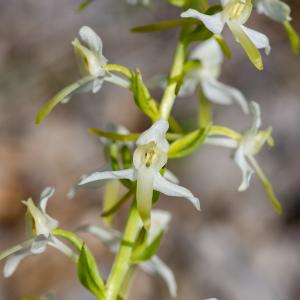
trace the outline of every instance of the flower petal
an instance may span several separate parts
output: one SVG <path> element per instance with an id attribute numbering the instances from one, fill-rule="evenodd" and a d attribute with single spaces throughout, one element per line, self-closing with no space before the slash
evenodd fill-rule
<path id="1" fill-rule="evenodd" d="M 268 54 L 270 53 L 271 49 L 271 48 L 268 37 L 264 34 L 249 28 L 243 25 L 241 25 L 241 27 L 242 29 L 249 38 L 254 44 L 257 49 L 265 49 L 265 53 Z"/>
<path id="2" fill-rule="evenodd" d="M 46 187 L 42 192 L 40 196 L 39 208 L 40 208 L 43 213 L 46 213 L 46 208 L 49 198 L 53 196 L 55 192 L 55 188 L 51 187 Z"/>
<path id="3" fill-rule="evenodd" d="M 291 19 L 290 15 L 291 11 L 291 8 L 285 3 L 281 1 L 277 0 L 256 0 L 256 4 L 257 10 L 260 13 L 265 15 L 274 20 L 278 22 L 283 22 L 292 20 Z"/>
<path id="4" fill-rule="evenodd" d="M 101 180 L 116 179 L 128 179 L 132 181 L 136 180 L 136 173 L 135 169 L 127 169 L 123 170 L 115 171 L 111 171 L 95 172 L 88 176 L 86 176 L 80 180 L 78 184 L 79 186 L 83 186 L 92 183 L 97 183 L 103 181 Z"/>
<path id="5" fill-rule="evenodd" d="M 154 177 L 156 172 L 153 168 L 142 165 L 138 170 L 137 173 L 137 188 L 136 193 L 137 205 L 137 209 L 141 218 L 143 221 L 144 226 L 147 231 L 150 227 L 150 218 L 152 202 Z"/>
<path id="6" fill-rule="evenodd" d="M 136 144 L 139 146 L 140 145 L 145 145 L 151 142 L 155 142 L 164 152 L 168 152 L 169 148 L 169 144 L 165 136 L 168 130 L 169 126 L 168 122 L 163 119 L 159 119 L 161 120 L 156 121 L 151 127 L 142 133 L 141 134 L 137 140 Z"/>
<path id="7" fill-rule="evenodd" d="M 248 36 L 244 31 L 239 23 L 235 21 L 227 21 L 227 23 L 235 38 L 238 43 L 240 43 L 250 60 L 258 70 L 262 70 L 263 68 L 263 64 L 261 55 L 254 43 Z"/>
<path id="8" fill-rule="evenodd" d="M 167 230 L 168 225 L 171 219 L 171 215 L 169 212 L 162 210 L 152 210 L 151 215 L 151 226 L 149 232 L 147 244 L 151 244 L 152 241 L 156 239 L 155 238 L 163 232 Z"/>
<path id="9" fill-rule="evenodd" d="M 179 185 L 169 182 L 158 173 L 154 178 L 154 189 L 165 194 L 165 195 L 177 197 L 183 197 L 187 199 L 195 206 L 197 210 L 200 210 L 200 206 L 199 199 L 194 196 L 189 190 Z"/>
<path id="10" fill-rule="evenodd" d="M 242 182 L 239 187 L 238 190 L 239 191 L 245 191 L 249 186 L 251 178 L 254 172 L 252 168 L 248 162 L 245 156 L 245 154 L 242 146 L 240 146 L 236 151 L 234 155 L 234 160 L 242 172 Z"/>
<path id="11" fill-rule="evenodd" d="M 52 187 L 46 187 L 42 192 L 40 198 L 39 207 L 41 211 L 45 216 L 47 220 L 47 225 L 50 230 L 54 229 L 54 228 L 58 227 L 59 223 L 58 221 L 51 217 L 46 213 L 46 208 L 49 198 L 52 197 L 55 192 L 55 189 Z"/>
<path id="12" fill-rule="evenodd" d="M 208 15 L 201 13 L 194 9 L 189 9 L 183 13 L 182 12 L 181 17 L 186 18 L 195 18 L 199 20 L 204 24 L 207 29 L 216 34 L 220 34 L 222 31 L 224 27 L 225 23 L 222 13 L 218 13 L 213 15 Z"/>
<path id="13" fill-rule="evenodd" d="M 229 105 L 236 103 L 240 106 L 244 113 L 248 113 L 249 111 L 248 104 L 246 99 L 242 93 L 238 90 L 230 86 L 224 84 L 218 81 L 211 78 L 212 79 L 203 80 L 202 83 L 203 92 L 208 99 L 213 102 L 218 104 Z"/>
<path id="14" fill-rule="evenodd" d="M 87 26 L 82 26 L 79 31 L 79 35 L 82 41 L 87 45 L 89 49 L 98 54 L 102 55 L 103 48 L 103 44 L 101 39 L 96 33 L 93 29 Z"/>
<path id="15" fill-rule="evenodd" d="M 41 234 L 42 235 L 39 235 L 33 240 L 30 251 L 31 251 L 32 254 L 38 254 L 42 253 L 46 250 L 49 240 L 46 236 Z"/>
<path id="16" fill-rule="evenodd" d="M 176 281 L 174 275 L 172 271 L 159 257 L 155 256 L 148 261 L 140 264 L 139 266 L 146 272 L 152 274 L 156 274 L 162 278 L 168 286 L 169 292 L 172 298 L 176 298 L 177 294 L 177 286 Z"/>
<path id="17" fill-rule="evenodd" d="M 260 127 L 261 125 L 261 112 L 260 107 L 258 103 L 254 101 L 251 101 L 249 105 L 251 116 L 252 114 L 253 119 L 251 129 L 255 134 Z"/>
<path id="18" fill-rule="evenodd" d="M 29 250 L 31 249 L 22 249 L 9 257 L 6 261 L 4 267 L 3 274 L 4 272 L 4 277 L 10 277 L 15 271 L 21 261 L 28 256 L 32 255 L 32 252 Z"/>
<path id="19" fill-rule="evenodd" d="M 96 78 L 93 82 L 92 93 L 97 93 L 102 87 L 104 80 L 104 78 L 98 77 L 100 78 Z"/>
<path id="20" fill-rule="evenodd" d="M 190 55 L 190 58 L 193 59 L 201 60 L 202 64 L 208 67 L 216 66 L 221 65 L 224 59 L 224 56 L 222 51 L 219 45 L 215 39 L 211 38 L 194 48 Z"/>
<path id="21" fill-rule="evenodd" d="M 185 97 L 193 95 L 196 90 L 198 84 L 198 80 L 194 78 L 191 78 L 187 77 L 184 81 L 180 88 L 178 95 L 180 97 Z"/>
<path id="22" fill-rule="evenodd" d="M 83 225 L 78 228 L 78 231 L 81 231 L 89 233 L 93 235 L 106 245 L 113 253 L 117 252 L 122 237 L 121 233 L 117 231 L 110 228 L 107 228 L 94 225 Z M 142 228 L 142 222 L 140 225 L 141 225 Z"/>

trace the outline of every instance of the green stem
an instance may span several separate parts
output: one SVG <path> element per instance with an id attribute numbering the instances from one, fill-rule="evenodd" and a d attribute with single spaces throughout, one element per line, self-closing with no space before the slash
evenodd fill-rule
<path id="1" fill-rule="evenodd" d="M 175 54 L 172 68 L 169 76 L 168 83 L 163 95 L 160 107 L 160 114 L 161 118 L 168 120 L 173 105 L 176 97 L 176 93 L 177 85 L 182 75 L 184 63 L 185 62 L 186 46 L 186 42 L 181 38 L 177 46 Z"/>
<path id="2" fill-rule="evenodd" d="M 107 281 L 106 300 L 116 300 L 122 288 L 126 276 L 130 269 L 131 265 L 130 258 L 131 260 L 132 249 L 138 234 L 141 228 L 142 223 L 136 208 L 136 204 L 133 204 L 130 211 L 123 237 L 118 253 L 116 257 L 113 265 L 112 270 Z"/>

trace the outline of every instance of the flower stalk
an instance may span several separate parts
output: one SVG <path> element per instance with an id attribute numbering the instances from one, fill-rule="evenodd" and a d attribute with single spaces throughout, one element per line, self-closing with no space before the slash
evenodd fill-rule
<path id="1" fill-rule="evenodd" d="M 123 236 L 119 249 L 112 268 L 111 272 L 107 281 L 106 300 L 116 300 L 122 288 L 123 284 L 131 265 L 130 261 L 133 248 L 135 242 L 139 232 L 142 227 L 142 223 L 134 202 L 131 207 L 129 215 Z"/>

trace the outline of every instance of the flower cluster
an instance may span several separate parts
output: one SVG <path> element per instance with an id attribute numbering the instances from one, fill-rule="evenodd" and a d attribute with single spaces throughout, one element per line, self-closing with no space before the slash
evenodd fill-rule
<path id="1" fill-rule="evenodd" d="M 262 121 L 259 104 L 253 101 L 249 102 L 240 90 L 219 81 L 224 56 L 230 58 L 231 54 L 228 45 L 221 35 L 225 26 L 229 28 L 235 39 L 242 47 L 251 61 L 257 69 L 263 70 L 263 63 L 260 48 L 269 54 L 271 49 L 269 40 L 266 35 L 245 26 L 254 8 L 261 13 L 284 25 L 295 53 L 299 51 L 299 38 L 291 24 L 291 12 L 288 5 L 279 0 L 221 0 L 220 5 L 209 6 L 206 1 L 180 0 L 167 0 L 170 4 L 182 8 L 181 18 L 133 28 L 135 32 L 155 31 L 181 27 L 180 35 L 175 53 L 173 65 L 164 85 L 164 91 L 160 101 L 153 97 L 139 70 L 132 70 L 122 65 L 110 64 L 104 55 L 102 39 L 88 26 L 80 27 L 79 36 L 72 43 L 78 60 L 81 78 L 60 91 L 42 107 L 36 118 L 36 123 L 41 123 L 58 103 L 67 103 L 76 93 L 99 92 L 104 82 L 110 82 L 129 91 L 136 106 L 151 122 L 150 128 L 141 133 L 133 133 L 119 125 L 108 131 L 91 128 L 89 132 L 99 136 L 105 151 L 106 166 L 88 175 L 82 175 L 69 192 L 68 197 L 72 199 L 79 188 L 86 187 L 105 187 L 102 209 L 103 225 L 86 224 L 81 226 L 74 232 L 59 228 L 59 223 L 47 214 L 46 209 L 48 201 L 54 194 L 54 188 L 47 188 L 42 192 L 38 206 L 30 199 L 23 202 L 27 209 L 27 219 L 30 229 L 30 235 L 27 240 L 1 253 L 0 259 L 7 258 L 4 268 L 4 276 L 8 277 L 12 275 L 21 261 L 26 257 L 43 253 L 51 245 L 75 262 L 80 283 L 99 300 L 114 300 L 126 298 L 127 283 L 137 266 L 149 273 L 158 275 L 167 284 L 171 297 L 176 297 L 177 289 L 175 278 L 171 270 L 157 255 L 160 243 L 167 230 L 171 217 L 170 213 L 152 208 L 159 199 L 160 193 L 172 197 L 186 198 L 197 210 L 201 210 L 199 199 L 188 189 L 180 185 L 176 176 L 166 167 L 169 159 L 177 159 L 187 156 L 206 144 L 232 149 L 234 161 L 242 173 L 242 181 L 237 191 L 244 191 L 249 187 L 251 178 L 254 173 L 258 176 L 267 195 L 276 211 L 280 214 L 283 209 L 273 190 L 272 186 L 256 160 L 256 156 L 265 144 L 273 147 L 272 128 L 261 130 Z M 239 132 L 227 127 L 214 124 L 213 111 L 214 104 L 239 105 L 243 116 L 252 118 L 252 123 L 246 131 Z M 110 274 L 104 279 L 92 253 L 79 234 L 84 231 L 93 234 L 116 255 Z M 184 126 L 171 114 L 176 98 L 182 98 L 188 96 L 197 96 L 198 120 L 195 130 L 185 131 Z M 123 234 L 113 228 L 113 217 L 117 216 L 123 204 L 130 199 L 131 203 L 127 220 Z M 127 4 L 150 4 L 149 0 L 127 0 Z M 89 5 L 93 1 L 87 0 L 81 4 L 81 8 Z M 192 47 L 193 42 L 197 42 L 196 46 Z"/>

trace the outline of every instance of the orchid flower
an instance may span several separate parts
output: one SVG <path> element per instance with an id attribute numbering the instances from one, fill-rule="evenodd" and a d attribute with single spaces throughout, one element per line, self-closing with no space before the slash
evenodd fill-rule
<path id="1" fill-rule="evenodd" d="M 41 194 L 40 200 L 38 208 L 31 199 L 22 202 L 27 208 L 27 215 L 29 220 L 32 237 L 24 242 L 13 247 L 1 253 L 0 254 L 0 260 L 8 256 L 9 256 L 4 267 L 4 277 L 10 277 L 14 272 L 22 260 L 28 256 L 43 253 L 49 245 L 57 249 L 66 255 L 72 258 L 74 257 L 72 250 L 53 235 L 51 233 L 52 230 L 58 227 L 58 222 L 46 213 L 46 207 L 49 199 L 54 193 L 54 188 L 47 187 Z"/>
<path id="2" fill-rule="evenodd" d="M 136 143 L 137 147 L 134 152 L 133 159 L 133 168 L 116 171 L 112 171 L 96 172 L 82 179 L 79 183 L 80 186 L 109 179 L 128 179 L 132 181 L 137 181 L 136 197 L 137 201 L 137 208 L 146 228 L 150 228 L 150 214 L 152 203 L 153 190 L 161 192 L 169 196 L 182 197 L 187 198 L 199 211 L 200 207 L 199 200 L 187 189 L 169 181 L 160 174 L 160 171 L 167 161 L 167 155 L 169 148 L 169 144 L 165 136 L 167 132 L 169 125 L 166 120 L 160 119 L 154 123 L 151 127 L 140 135 Z"/>
<path id="3" fill-rule="evenodd" d="M 257 9 L 258 12 L 265 15 L 270 18 L 278 22 L 282 23 L 286 21 L 291 21 L 291 15 L 290 17 L 291 10 L 289 6 L 285 3 L 283 1 L 277 0 L 255 0 L 255 5 Z"/>
<path id="4" fill-rule="evenodd" d="M 179 96 L 191 95 L 199 86 L 207 99 L 214 103 L 229 105 L 235 103 L 239 105 L 245 113 L 248 113 L 248 106 L 247 101 L 240 91 L 232 87 L 222 83 L 217 80 L 221 72 L 221 67 L 224 57 L 219 45 L 213 37 L 198 46 L 191 52 L 190 57 L 191 60 L 200 60 L 201 65 L 192 69 L 191 71 L 187 73 L 184 83 L 180 89 Z"/>
<path id="5" fill-rule="evenodd" d="M 101 88 L 104 81 L 110 82 L 125 88 L 129 88 L 130 82 L 105 70 L 105 68 L 107 61 L 103 54 L 103 46 L 101 38 L 96 34 L 94 30 L 87 26 L 80 27 L 79 33 L 80 41 L 77 37 L 72 43 L 74 47 L 76 55 L 78 59 L 80 71 L 83 77 L 77 81 L 69 85 L 56 94 L 54 97 L 49 100 L 36 117 L 36 123 L 40 123 L 52 110 L 58 103 L 67 103 L 74 94 L 84 92 L 88 92 L 92 91 L 94 93 L 98 92 Z"/>
<path id="6" fill-rule="evenodd" d="M 207 138 L 206 143 L 225 147 L 235 149 L 234 158 L 233 156 L 235 162 L 242 172 L 242 181 L 238 189 L 240 191 L 245 191 L 249 186 L 251 178 L 254 173 L 255 172 L 259 178 L 273 206 L 278 213 L 282 213 L 282 208 L 280 203 L 273 191 L 272 185 L 266 177 L 255 159 L 255 155 L 260 152 L 261 149 L 266 142 L 272 146 L 274 142 L 271 136 L 272 129 L 268 128 L 264 130 L 259 130 L 261 125 L 261 114 L 259 105 L 255 102 L 250 102 L 250 111 L 253 118 L 253 122 L 251 128 L 244 133 L 239 141 L 221 137 L 211 137 Z"/>
<path id="7" fill-rule="evenodd" d="M 138 265 L 141 269 L 150 274 L 157 275 L 163 279 L 167 285 L 171 296 L 175 298 L 177 294 L 177 287 L 175 279 L 172 271 L 158 256 L 154 255 L 150 259 L 139 264 Z M 110 228 L 107 228 L 94 225 L 87 225 L 80 227 L 80 231 L 91 233 L 107 246 L 115 254 L 119 248 L 122 237 L 121 233 L 117 231 Z M 169 212 L 161 210 L 153 210 L 151 213 L 151 226 L 148 232 L 147 236 L 146 245 L 151 245 L 153 241 L 159 237 L 163 233 L 167 230 L 168 225 L 171 219 L 171 216 Z M 142 223 L 140 223 L 141 229 L 142 227 Z"/>
<path id="8" fill-rule="evenodd" d="M 261 71 L 263 68 L 263 64 L 261 56 L 257 49 L 265 49 L 266 55 L 271 51 L 269 40 L 266 35 L 248 28 L 244 25 L 250 16 L 252 9 L 252 0 L 222 0 L 223 7 L 222 11 L 213 15 L 206 15 L 194 9 L 189 9 L 181 14 L 181 17 L 188 18 L 195 18 L 201 21 L 206 27 L 209 30 L 213 33 L 219 35 L 223 30 L 226 23 L 234 36 L 237 42 L 240 43 L 253 64 Z"/>

